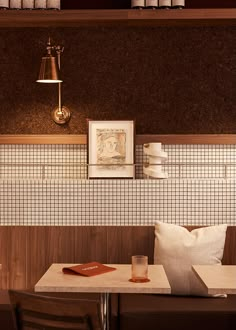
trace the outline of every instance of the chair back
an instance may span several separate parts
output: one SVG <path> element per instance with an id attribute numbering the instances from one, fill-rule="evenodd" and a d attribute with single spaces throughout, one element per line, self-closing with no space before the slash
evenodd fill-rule
<path id="1" fill-rule="evenodd" d="M 66 298 L 60 298 L 53 296 L 45 296 L 40 294 L 23 291 L 9 290 L 9 295 L 11 303 L 14 305 L 17 325 L 19 330 L 31 330 L 35 329 L 48 330 L 58 329 L 75 330 L 102 330 L 101 313 L 101 308 L 99 300 L 76 299 Z"/>

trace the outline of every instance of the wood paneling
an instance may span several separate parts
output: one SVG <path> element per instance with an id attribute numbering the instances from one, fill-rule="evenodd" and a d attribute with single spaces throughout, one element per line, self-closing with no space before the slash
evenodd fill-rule
<path id="1" fill-rule="evenodd" d="M 27 287 L 31 289 L 33 288 L 36 282 L 40 279 L 47 269 L 46 260 L 47 252 L 45 248 L 47 245 L 47 227 L 41 226 L 29 226 L 27 232 L 27 273 L 26 271 L 27 279 Z"/>
<path id="2" fill-rule="evenodd" d="M 135 140 L 137 145 L 152 142 L 160 142 L 164 144 L 236 144 L 236 134 L 173 134 L 163 135 L 153 134 L 148 135 L 137 135 Z M 87 135 L 0 135 L 0 144 L 64 144 L 87 144 Z"/>
<path id="3" fill-rule="evenodd" d="M 59 227 L 47 226 L 43 227 L 37 226 L 0 226 L 0 257 L 2 265 L 2 285 L 3 289 L 32 289 L 39 279 L 52 263 L 83 263 L 91 261 L 96 261 L 104 263 L 131 263 L 131 255 L 140 254 L 148 255 L 150 264 L 153 263 L 154 243 L 154 226 L 69 226 Z M 236 264 L 236 226 L 230 226 L 227 230 L 226 241 L 223 260 L 223 264 Z M 196 226 L 189 226 L 188 230 L 199 228 Z"/>
<path id="4" fill-rule="evenodd" d="M 154 226 L 114 226 L 112 227 L 108 227 L 107 233 L 108 239 L 107 245 L 108 253 L 108 263 L 130 263 L 132 255 L 142 254 L 143 255 L 148 255 L 149 263 L 153 263 L 154 239 Z"/>
<path id="5" fill-rule="evenodd" d="M 8 227 L 2 226 L 4 227 L 0 227 L 0 262 L 1 266 L 0 273 L 0 289 L 7 289 L 9 284 L 8 281 L 9 275 L 8 277 L 9 258 L 9 249 L 7 248 L 8 246 L 9 239 L 8 235 L 9 231 L 9 227 Z"/>
<path id="6" fill-rule="evenodd" d="M 108 259 L 108 263 L 120 263 L 129 263 L 130 261 L 130 254 L 132 250 L 132 240 L 126 238 L 130 238 L 131 228 L 129 227 L 122 227 L 110 226 L 112 227 L 108 227 L 107 234 L 107 241 Z"/>
<path id="7" fill-rule="evenodd" d="M 27 287 L 27 267 L 31 267 L 33 265 L 27 265 L 27 256 L 28 252 L 27 245 L 27 238 L 28 228 L 25 226 L 13 226 L 9 228 L 8 239 L 8 243 L 6 248 L 8 248 L 8 269 L 7 273 L 8 279 L 7 284 L 9 288 L 14 288 L 23 289 Z"/>
<path id="8" fill-rule="evenodd" d="M 75 235 L 75 263 L 84 263 L 92 261 L 96 261 L 106 263 L 107 259 L 107 238 L 106 227 L 98 226 L 84 226 L 80 227 L 74 227 Z"/>
<path id="9" fill-rule="evenodd" d="M 75 259 L 75 253 L 74 249 L 75 243 L 75 227 L 68 226 L 47 226 L 46 229 L 46 242 L 45 246 L 46 260 L 46 265 L 47 269 L 52 263 L 62 263 L 60 262 L 69 263 L 73 263 Z"/>

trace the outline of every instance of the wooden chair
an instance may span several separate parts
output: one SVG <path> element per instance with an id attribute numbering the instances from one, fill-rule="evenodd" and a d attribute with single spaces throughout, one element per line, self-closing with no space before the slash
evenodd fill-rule
<path id="1" fill-rule="evenodd" d="M 51 330 L 55 329 L 78 330 L 102 330 L 101 313 L 101 308 L 99 300 L 76 299 L 68 298 L 60 298 L 53 296 L 45 296 L 35 293 L 23 291 L 9 290 L 9 295 L 11 303 L 15 306 L 15 311 L 17 327 L 20 330 L 31 330 L 36 329 Z"/>

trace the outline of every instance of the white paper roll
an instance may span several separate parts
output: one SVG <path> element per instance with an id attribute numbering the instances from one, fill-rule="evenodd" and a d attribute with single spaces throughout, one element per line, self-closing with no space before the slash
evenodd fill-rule
<path id="1" fill-rule="evenodd" d="M 155 178 L 161 179 L 165 179 L 168 178 L 168 174 L 164 172 L 163 172 L 160 170 L 154 170 L 153 168 L 149 167 L 143 167 L 143 171 L 145 175 Z"/>
<path id="2" fill-rule="evenodd" d="M 157 156 L 163 158 L 167 158 L 167 153 L 161 150 L 162 146 L 162 144 L 160 143 L 148 143 L 143 145 L 143 150 L 145 154 L 153 156 Z"/>
<path id="3" fill-rule="evenodd" d="M 143 146 L 143 151 L 148 157 L 148 165 L 143 167 L 143 172 L 148 176 L 156 178 L 163 179 L 168 177 L 168 173 L 162 172 L 162 166 L 161 166 L 163 159 L 164 161 L 167 157 L 167 153 L 161 150 L 163 144 L 159 143 L 153 143 L 155 142 L 151 143 L 145 144 Z"/>

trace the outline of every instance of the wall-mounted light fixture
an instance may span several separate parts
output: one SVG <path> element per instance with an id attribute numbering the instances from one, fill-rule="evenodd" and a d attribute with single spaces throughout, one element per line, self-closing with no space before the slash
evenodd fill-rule
<path id="1" fill-rule="evenodd" d="M 59 97 L 58 102 L 58 106 L 52 112 L 52 117 L 54 121 L 58 124 L 64 124 L 70 120 L 71 114 L 69 109 L 61 105 L 62 85 L 62 81 L 60 77 L 60 62 L 61 54 L 64 50 L 64 47 L 57 45 L 58 46 L 51 45 L 50 37 L 46 48 L 47 52 L 46 56 L 42 57 L 41 65 L 39 75 L 37 82 L 44 83 L 58 83 L 58 95 Z"/>

